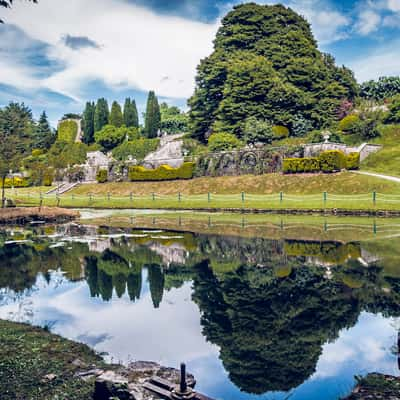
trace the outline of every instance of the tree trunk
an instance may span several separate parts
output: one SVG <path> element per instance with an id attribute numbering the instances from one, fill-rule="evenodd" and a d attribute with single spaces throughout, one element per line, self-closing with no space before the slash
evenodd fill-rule
<path id="1" fill-rule="evenodd" d="M 5 208 L 5 184 L 6 176 L 2 176 L 2 197 L 1 204 L 2 204 L 1 208 Z"/>

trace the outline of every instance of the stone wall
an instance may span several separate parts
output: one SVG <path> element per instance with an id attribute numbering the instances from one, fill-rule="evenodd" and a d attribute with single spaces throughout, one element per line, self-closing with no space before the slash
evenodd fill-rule
<path id="1" fill-rule="evenodd" d="M 369 155 L 378 151 L 382 148 L 382 146 L 373 144 L 364 143 L 358 147 L 354 147 L 346 145 L 347 144 L 328 142 L 323 143 L 307 144 L 304 147 L 304 157 L 316 157 L 321 153 L 325 151 L 337 150 L 341 151 L 346 154 L 355 152 L 360 153 L 360 161 L 363 161 Z"/>
<path id="2" fill-rule="evenodd" d="M 283 148 L 272 148 L 268 149 L 249 149 L 237 151 L 232 151 L 206 154 L 197 158 L 197 163 L 195 176 L 216 176 L 253 174 L 257 175 L 261 174 L 281 171 L 282 167 L 282 160 L 285 155 L 286 150 Z"/>

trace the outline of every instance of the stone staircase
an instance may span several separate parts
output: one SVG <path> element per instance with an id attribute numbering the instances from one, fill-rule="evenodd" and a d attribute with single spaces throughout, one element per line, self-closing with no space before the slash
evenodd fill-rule
<path id="1" fill-rule="evenodd" d="M 166 164 L 176 168 L 182 165 L 184 161 L 183 152 L 182 153 L 183 141 L 179 139 L 181 139 L 184 134 L 179 134 L 175 135 L 169 135 L 163 136 L 160 140 L 160 144 L 159 148 L 155 152 L 150 153 L 146 156 L 143 162 L 143 166 L 147 168 L 156 168 L 161 165 Z"/>
<path id="2" fill-rule="evenodd" d="M 80 184 L 79 182 L 69 183 L 63 182 L 56 187 L 45 193 L 48 194 L 56 194 L 54 193 L 62 194 L 67 192 L 78 186 Z"/>

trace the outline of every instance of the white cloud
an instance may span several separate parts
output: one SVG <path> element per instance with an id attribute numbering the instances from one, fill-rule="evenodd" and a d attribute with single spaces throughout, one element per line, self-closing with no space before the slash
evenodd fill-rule
<path id="1" fill-rule="evenodd" d="M 219 25 L 202 23 L 176 17 L 158 15 L 142 7 L 115 0 L 69 0 L 68 2 L 56 0 L 42 0 L 36 5 L 29 5 L 18 2 L 5 16 L 6 22 L 15 24 L 33 38 L 49 44 L 47 56 L 52 60 L 65 64 L 65 69 L 55 72 L 48 77 L 34 82 L 38 86 L 76 98 L 80 96 L 84 84 L 89 80 L 98 79 L 113 87 L 134 88 L 146 91 L 153 88 L 161 96 L 177 98 L 187 97 L 192 94 L 196 67 L 200 59 L 212 51 L 212 40 Z M 26 68 L 15 64 L 17 62 L 10 57 L 2 62 L 7 66 L 7 74 L 0 72 L 1 82 L 20 87 L 22 82 L 33 83 Z M 85 37 L 101 45 L 99 49 L 87 48 L 75 51 L 66 46 L 62 39 L 66 34 Z M 15 67 L 20 69 L 18 76 L 14 76 L 9 72 Z M 19 76 L 25 76 L 20 81 Z M 169 79 L 163 79 L 167 75 Z"/>
<path id="2" fill-rule="evenodd" d="M 395 12 L 400 12 L 400 0 L 387 0 L 387 8 L 392 11 Z"/>
<path id="3" fill-rule="evenodd" d="M 353 62 L 349 62 L 349 67 L 355 71 L 356 78 L 361 82 L 363 82 L 372 79 L 376 79 L 381 76 L 387 76 L 400 75 L 400 57 L 398 49 L 400 45 L 400 41 L 393 41 L 386 47 L 381 48 L 377 51 L 375 51 Z"/>
<path id="4" fill-rule="evenodd" d="M 380 24 L 382 20 L 380 15 L 376 12 L 370 9 L 365 9 L 360 12 L 358 17 L 358 21 L 356 25 L 356 31 L 362 35 L 368 35 L 378 29 Z"/>

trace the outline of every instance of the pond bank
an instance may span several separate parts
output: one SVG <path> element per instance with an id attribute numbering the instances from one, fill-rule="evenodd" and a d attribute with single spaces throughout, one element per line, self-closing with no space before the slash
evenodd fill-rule
<path id="1" fill-rule="evenodd" d="M 0 209 L 0 224 L 11 224 L 42 223 L 44 222 L 49 223 L 58 223 L 67 222 L 79 218 L 80 215 L 78 211 L 74 210 L 56 207 L 48 207 L 24 207 L 6 208 Z"/>
<path id="2" fill-rule="evenodd" d="M 2 344 L 0 352 L 0 399 L 5 400 L 44 400 L 57 398 L 62 399 L 87 400 L 87 399 L 106 400 L 111 397 L 129 400 L 141 399 L 146 400 L 153 400 L 157 398 L 141 387 L 144 381 L 155 375 L 173 382 L 179 382 L 179 370 L 163 367 L 155 363 L 138 361 L 125 366 L 105 364 L 104 360 L 86 345 L 71 341 L 50 333 L 45 329 L 8 321 L 0 320 L 0 340 Z M 188 380 L 194 383 L 193 376 L 189 375 Z"/>

